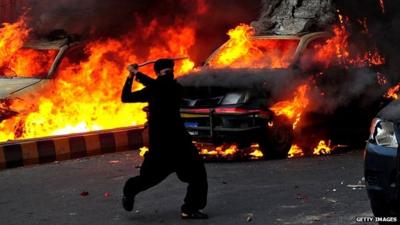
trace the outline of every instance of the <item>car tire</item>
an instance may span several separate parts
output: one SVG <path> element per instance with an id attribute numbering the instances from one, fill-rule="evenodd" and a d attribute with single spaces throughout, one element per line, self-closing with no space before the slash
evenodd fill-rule
<path id="1" fill-rule="evenodd" d="M 393 212 L 391 206 L 390 208 L 390 204 L 386 201 L 385 200 L 383 196 L 374 193 L 370 193 L 369 195 L 371 208 L 374 215 L 374 216 L 379 217 L 387 217 L 396 216 Z M 380 224 L 384 224 L 386 223 L 382 223 Z"/>
<path id="2" fill-rule="evenodd" d="M 286 117 L 279 116 L 274 118 L 272 126 L 267 124 L 265 131 L 261 136 L 259 144 L 262 151 L 267 159 L 282 159 L 287 158 L 288 154 L 293 142 L 294 136 L 292 124 L 290 122 Z"/>

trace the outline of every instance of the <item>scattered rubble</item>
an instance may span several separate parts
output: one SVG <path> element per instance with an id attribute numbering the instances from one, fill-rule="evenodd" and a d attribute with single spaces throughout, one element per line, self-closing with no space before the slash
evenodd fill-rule
<path id="1" fill-rule="evenodd" d="M 249 213 L 247 214 L 246 215 L 246 220 L 247 222 L 251 222 L 253 220 L 254 216 L 254 214 L 253 213 Z"/>
<path id="2" fill-rule="evenodd" d="M 85 191 L 82 191 L 80 194 L 80 196 L 85 197 L 89 195 L 89 192 Z"/>

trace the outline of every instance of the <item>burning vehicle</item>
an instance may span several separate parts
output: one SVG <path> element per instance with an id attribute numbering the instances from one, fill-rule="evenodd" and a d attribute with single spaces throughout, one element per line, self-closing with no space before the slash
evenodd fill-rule
<path id="1" fill-rule="evenodd" d="M 34 32 L 23 17 L 13 24 L 5 24 L 0 30 L 0 39 L 8 51 L 0 52 L 0 68 L 4 68 L 3 82 L 8 89 L 12 83 L 16 87 L 2 92 L 0 132 L 0 142 L 6 141 L 84 132 L 146 124 L 146 117 L 142 109 L 146 104 L 125 105 L 120 102 L 120 90 L 127 72 L 126 68 L 130 63 L 174 56 L 189 56 L 176 64 L 175 73 L 185 88 L 185 100 L 182 105 L 182 115 L 187 128 L 198 141 L 227 145 L 225 153 L 237 152 L 238 147 L 258 146 L 266 157 L 279 158 L 304 155 L 303 146 L 298 145 L 298 138 L 310 143 L 311 150 L 320 143 L 330 143 L 330 137 L 317 135 L 314 142 L 307 141 L 307 135 L 294 135 L 302 132 L 304 125 L 309 122 L 305 116 L 311 111 L 322 111 L 336 106 L 329 106 L 327 102 L 343 93 L 338 102 L 345 106 L 353 96 L 358 96 L 366 87 L 351 88 L 352 92 L 340 92 L 349 87 L 335 80 L 339 73 L 329 75 L 323 71 L 336 65 L 346 67 L 382 64 L 382 57 L 372 49 L 356 49 L 351 45 L 345 17 L 338 12 L 339 24 L 284 34 L 258 30 L 251 25 L 232 23 L 235 27 L 228 32 L 229 40 L 210 56 L 199 71 L 195 68 L 209 51 L 204 49 L 196 39 L 199 28 L 196 22 L 190 23 L 186 20 L 172 21 L 166 26 L 159 25 L 162 18 L 139 22 L 136 31 L 127 30 L 122 33 L 100 38 L 96 35 L 88 40 L 80 54 L 85 57 L 67 57 L 71 52 L 71 43 L 65 46 L 65 54 L 61 53 L 62 44 L 42 49 L 37 57 L 25 51 L 26 41 Z M 376 74 L 368 73 L 368 80 L 361 76 L 350 81 L 355 84 L 360 80 L 375 82 Z M 147 35 L 152 38 L 138 38 L 137 32 Z M 152 74 L 151 68 L 143 68 L 143 73 Z M 318 86 L 320 80 L 325 80 L 325 86 Z M 19 65 L 24 66 L 24 70 L 18 72 Z M 20 77 L 25 74 L 34 74 L 27 77 Z M 6 67 L 13 64 L 12 71 Z M 33 64 L 33 73 L 28 73 Z M 138 85 L 134 89 L 139 90 L 142 86 Z M 212 43 L 205 43 L 209 48 Z"/>
<path id="2" fill-rule="evenodd" d="M 400 215 L 399 206 L 400 206 L 399 202 L 400 198 L 399 193 L 400 182 L 399 175 L 400 174 L 399 165 L 400 154 L 398 154 L 398 141 L 400 136 L 399 123 L 400 119 L 399 117 L 400 101 L 396 100 L 381 110 L 371 124 L 370 132 L 370 136 L 367 143 L 365 153 L 365 176 L 367 187 L 368 195 L 370 199 L 371 207 L 375 216 L 396 216 Z"/>
<path id="3" fill-rule="evenodd" d="M 304 77 L 302 69 L 305 60 L 309 61 L 310 52 L 316 44 L 320 44 L 326 41 L 331 35 L 325 31 L 294 36 L 251 36 L 251 43 L 253 47 L 245 58 L 232 56 L 231 60 L 224 51 L 228 51 L 232 54 L 242 55 L 244 52 L 235 52 L 235 47 L 228 41 L 215 51 L 207 60 L 201 73 L 182 77 L 178 80 L 185 88 L 185 99 L 182 105 L 181 114 L 188 132 L 199 142 L 208 142 L 219 145 L 227 142 L 236 143 L 241 148 L 246 148 L 257 142 L 263 154 L 268 158 L 286 158 L 294 140 L 294 129 L 299 119 L 291 120 L 295 112 L 285 112 L 280 111 L 283 107 L 269 105 L 272 101 L 268 88 L 270 76 L 281 76 L 283 80 L 296 82 L 289 77 Z M 229 66 L 230 70 L 223 70 L 224 66 Z M 256 70 L 264 67 L 271 68 L 267 70 L 263 69 Z M 305 85 L 300 90 L 305 89 Z"/>
<path id="4" fill-rule="evenodd" d="M 185 98 L 181 112 L 187 128 L 198 142 L 210 142 L 215 144 L 230 143 L 246 148 L 257 143 L 265 157 L 280 158 L 308 155 L 328 154 L 338 146 L 347 146 L 348 142 L 341 142 L 359 131 L 349 121 L 362 121 L 368 113 L 361 117 L 353 113 L 359 111 L 357 107 L 365 107 L 360 100 L 368 98 L 358 90 L 374 89 L 378 90 L 379 69 L 386 61 L 376 50 L 355 51 L 350 53 L 349 34 L 346 28 L 344 16 L 339 15 L 340 25 L 333 26 L 331 32 L 312 32 L 289 35 L 257 35 L 251 27 L 243 24 L 228 32 L 230 39 L 215 51 L 207 60 L 201 70 L 180 78 L 179 82 L 185 87 Z M 337 138 L 333 142 L 341 145 L 331 146 L 331 137 Z M 341 103 L 347 110 L 341 111 Z"/>
<path id="5" fill-rule="evenodd" d="M 0 66 L 0 122 L 15 116 L 19 113 L 10 108 L 11 102 L 14 101 L 24 101 L 29 100 L 29 93 L 36 92 L 46 88 L 51 88 L 52 83 L 67 52 L 79 45 L 79 42 L 71 37 L 69 37 L 62 35 L 64 37 L 53 39 L 55 38 L 29 41 L 19 50 L 14 59 L 11 63 Z M 32 61 L 19 61 L 19 57 L 25 54 L 33 54 Z"/>

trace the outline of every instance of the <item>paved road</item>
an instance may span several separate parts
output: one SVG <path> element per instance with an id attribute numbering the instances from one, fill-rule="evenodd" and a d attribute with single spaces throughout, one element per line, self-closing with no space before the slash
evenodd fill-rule
<path id="1" fill-rule="evenodd" d="M 130 176 L 137 174 L 141 159 L 136 152 L 110 154 L 108 155 L 36 166 L 0 171 L 0 224 L 15 225 L 45 225 L 82 224 L 86 225 L 163 224 L 214 224 L 218 225 L 259 224 L 358 224 L 353 221 L 354 216 L 372 215 L 365 189 L 354 190 L 346 185 L 357 184 L 362 178 L 362 151 L 355 151 L 344 154 L 322 157 L 269 161 L 207 163 L 209 182 L 209 203 L 205 211 L 210 215 L 210 219 L 205 221 L 182 221 L 179 217 L 179 209 L 185 190 L 185 184 L 180 183 L 176 176 L 172 175 L 158 186 L 138 196 L 136 200 L 136 212 L 124 212 L 120 205 L 121 189 L 125 180 Z M 81 196 L 81 192 L 88 192 L 88 196 Z"/>

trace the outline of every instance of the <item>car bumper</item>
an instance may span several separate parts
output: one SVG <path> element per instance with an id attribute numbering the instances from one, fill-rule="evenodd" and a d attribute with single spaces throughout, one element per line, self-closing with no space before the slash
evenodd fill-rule
<path id="1" fill-rule="evenodd" d="M 397 149 L 379 146 L 371 143 L 367 143 L 365 153 L 365 177 L 368 194 L 371 198 L 371 195 L 378 195 L 383 196 L 387 201 L 391 201 L 396 200 L 396 170 Z"/>
<path id="2" fill-rule="evenodd" d="M 199 113 L 192 112 L 191 114 L 188 110 L 181 114 L 186 130 L 191 134 L 194 139 L 201 140 L 206 139 L 216 141 L 227 141 L 241 139 L 252 139 L 256 138 L 267 122 L 263 117 L 260 117 L 259 112 L 248 111 L 231 113 L 223 112 L 224 113 L 219 112 L 219 113 L 211 111 L 207 114 L 198 112 Z"/>

